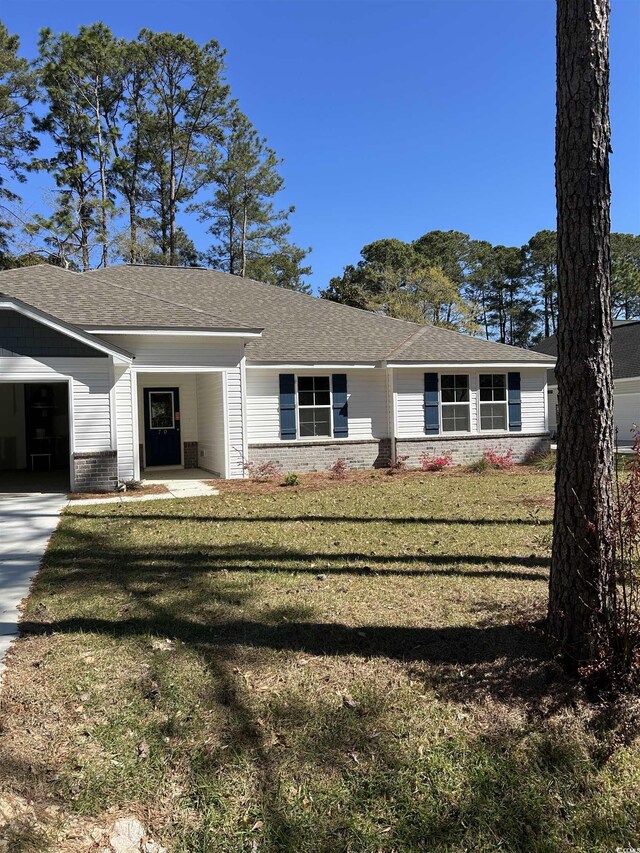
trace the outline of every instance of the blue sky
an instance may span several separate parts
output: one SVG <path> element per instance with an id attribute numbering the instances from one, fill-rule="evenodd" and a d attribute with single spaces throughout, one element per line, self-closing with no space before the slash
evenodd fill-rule
<path id="1" fill-rule="evenodd" d="M 553 150 L 555 85 L 554 0 L 355 0 L 351 2 L 288 0 L 217 2 L 213 0 L 130 0 L 41 2 L 37 0 L 1 0 L 1 16 L 10 31 L 20 34 L 25 54 L 34 55 L 39 27 L 73 31 L 80 25 L 103 19 L 119 36 L 132 37 L 143 27 L 182 32 L 201 42 L 214 38 L 227 50 L 228 81 L 242 108 L 285 162 L 282 169 L 287 185 L 281 204 L 296 204 L 292 238 L 300 245 L 313 247 L 311 283 L 316 290 L 356 258 L 363 244 L 388 235 L 410 240 L 431 229 L 457 229 L 496 243 L 520 245 L 539 229 L 555 227 Z M 640 233 L 640 0 L 613 0 L 611 53 L 612 71 L 611 106 L 613 134 L 612 179 L 612 225 L 614 230 Z M 40 197 L 43 177 L 34 179 L 25 194 L 28 201 Z M 193 235 L 202 249 L 207 241 L 197 224 Z"/>

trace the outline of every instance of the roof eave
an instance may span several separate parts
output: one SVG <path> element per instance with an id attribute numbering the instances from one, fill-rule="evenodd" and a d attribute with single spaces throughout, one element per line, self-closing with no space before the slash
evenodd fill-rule
<path id="1" fill-rule="evenodd" d="M 260 338 L 265 330 L 261 328 L 253 328 L 197 327 L 165 326 L 119 326 L 115 325 L 101 326 L 96 324 L 83 326 L 84 331 L 90 334 L 102 334 L 123 335 L 127 334 L 152 335 L 201 336 Z"/>
<path id="2" fill-rule="evenodd" d="M 533 367 L 549 369 L 555 366 L 556 360 L 543 359 L 537 360 L 489 360 L 485 359 L 481 360 L 461 360 L 449 361 L 440 359 L 438 360 L 423 361 L 417 360 L 387 360 L 385 363 L 387 367 L 398 367 L 433 368 L 443 367 L 448 368 L 457 368 L 498 367 L 502 368 L 515 367 Z"/>

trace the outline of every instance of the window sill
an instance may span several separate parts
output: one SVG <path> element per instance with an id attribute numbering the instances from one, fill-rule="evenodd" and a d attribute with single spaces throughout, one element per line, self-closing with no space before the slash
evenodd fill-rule
<path id="1" fill-rule="evenodd" d="M 527 431 L 511 432 L 508 431 L 504 432 L 480 432 L 458 433 L 442 433 L 430 435 L 422 434 L 414 434 L 403 436 L 396 436 L 396 441 L 443 441 L 466 440 L 474 440 L 504 438 L 531 437 L 549 437 L 551 433 L 548 431 Z"/>

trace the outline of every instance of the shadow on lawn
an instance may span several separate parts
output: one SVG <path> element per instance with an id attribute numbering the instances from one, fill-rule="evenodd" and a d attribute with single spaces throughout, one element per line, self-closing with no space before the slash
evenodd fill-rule
<path id="1" fill-rule="evenodd" d="M 345 566 L 347 560 L 379 566 L 379 575 L 486 577 L 541 581 L 546 575 L 542 558 L 463 555 L 371 555 L 361 553 L 312 553 L 247 542 L 219 545 L 154 546 L 151 550 L 119 546 L 111 535 L 88 533 L 68 525 L 50 548 L 33 595 L 48 591 L 58 596 L 86 595 L 130 602 L 115 615 L 57 617 L 45 594 L 21 626 L 22 633 L 92 633 L 117 639 L 157 637 L 182 642 L 205 663 L 211 682 L 203 689 L 224 712 L 225 737 L 232 749 L 198 745 L 188 757 L 198 803 L 203 802 L 203 826 L 186 830 L 175 850 L 205 853 L 221 838 L 220 811 L 224 804 L 212 782 L 246 759 L 249 765 L 252 809 L 245 836 L 233 838 L 225 849 L 250 850 L 250 828 L 254 820 L 264 822 L 259 848 L 265 851 L 472 848 L 474 841 L 503 839 L 506 849 L 546 850 L 550 825 L 562 827 L 553 786 L 539 779 L 539 766 L 550 764 L 549 776 L 571 784 L 579 747 L 558 748 L 545 733 L 527 755 L 514 754 L 511 737 L 495 731 L 489 738 L 469 738 L 462 733 L 435 739 L 432 751 L 417 759 L 416 742 L 407 747 L 381 682 L 351 710 L 321 693 L 275 693 L 265 725 L 264 706 L 247 690 L 238 669 L 254 669 L 280 652 L 329 658 L 356 656 L 370 663 L 361 672 L 375 671 L 376 661 L 402 662 L 410 679 L 425 683 L 437 695 L 463 705 L 488 697 L 534 709 L 568 702 L 544 641 L 515 624 L 414 627 L 382 624 L 359 627 L 307 618 L 294 604 L 267 617 L 252 611 L 261 587 L 252 584 L 255 573 L 317 574 L 319 561 L 326 576 L 373 573 L 366 565 Z M 345 803 L 302 807 L 286 792 L 292 786 L 319 785 L 317 779 L 339 779 L 334 796 Z M 164 689 L 162 670 L 155 673 L 160 704 Z M 448 782 L 452 765 L 462 780 L 460 785 Z M 287 656 L 271 658 L 271 667 L 278 669 Z M 383 568 L 384 564 L 410 564 L 404 569 Z M 394 833 L 379 835 L 392 822 Z"/>
<path id="2" fill-rule="evenodd" d="M 372 523 L 396 525 L 403 524 L 458 526 L 548 526 L 552 524 L 552 519 L 532 517 L 522 518 L 454 518 L 431 516 L 372 516 L 309 515 L 252 515 L 249 510 L 246 515 L 234 516 L 177 514 L 159 514 L 154 513 L 144 514 L 128 513 L 127 518 L 149 521 L 183 521 L 212 524 L 212 522 L 237 523 L 257 522 L 262 523 L 335 523 L 339 524 L 346 523 Z M 105 516 L 86 511 L 74 512 L 74 516 L 86 519 L 100 519 L 104 520 Z"/>

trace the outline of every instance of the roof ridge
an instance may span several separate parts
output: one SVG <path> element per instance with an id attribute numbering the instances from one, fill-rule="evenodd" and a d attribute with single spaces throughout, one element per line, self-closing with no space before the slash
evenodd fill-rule
<path id="1" fill-rule="evenodd" d="M 44 262 L 40 262 L 40 263 L 0 270 L 3 275 L 14 272 L 23 272 L 36 269 L 44 269 L 51 271 L 66 273 L 73 275 L 82 275 L 86 272 L 91 272 L 95 270 L 80 271 L 73 270 Z"/>
<path id="2" fill-rule="evenodd" d="M 376 316 L 382 319 L 394 321 L 394 323 L 409 325 L 418 327 L 413 331 L 419 331 L 422 325 L 409 320 L 392 317 L 370 310 L 347 305 L 309 293 L 306 293 L 271 283 L 259 281 L 249 277 L 238 276 L 210 267 L 185 267 L 155 264 L 111 264 L 108 268 L 88 270 L 87 273 L 103 273 L 109 268 L 114 269 L 142 268 L 153 269 L 171 269 L 187 271 L 195 271 L 219 274 L 241 282 L 255 284 L 262 288 L 271 288 L 279 292 L 285 292 L 296 297 L 302 297 L 341 308 L 359 312 L 372 316 Z M 182 305 L 182 307 L 192 307 L 189 305 Z"/>
<path id="3" fill-rule="evenodd" d="M 219 320 L 234 324 L 239 328 L 249 328 L 246 324 L 240 323 L 238 321 L 223 314 L 216 317 L 208 312 L 194 306 L 143 291 L 133 287 L 129 287 L 109 281 L 103 280 L 104 283 L 122 290 L 135 293 L 149 299 L 155 300 L 170 305 L 188 309 L 216 321 L 216 325 L 219 325 Z M 102 273 L 105 271 L 95 269 L 86 272 Z M 132 266 L 135 265 L 117 265 L 121 267 Z M 143 265 L 147 267 L 153 265 Z"/>

